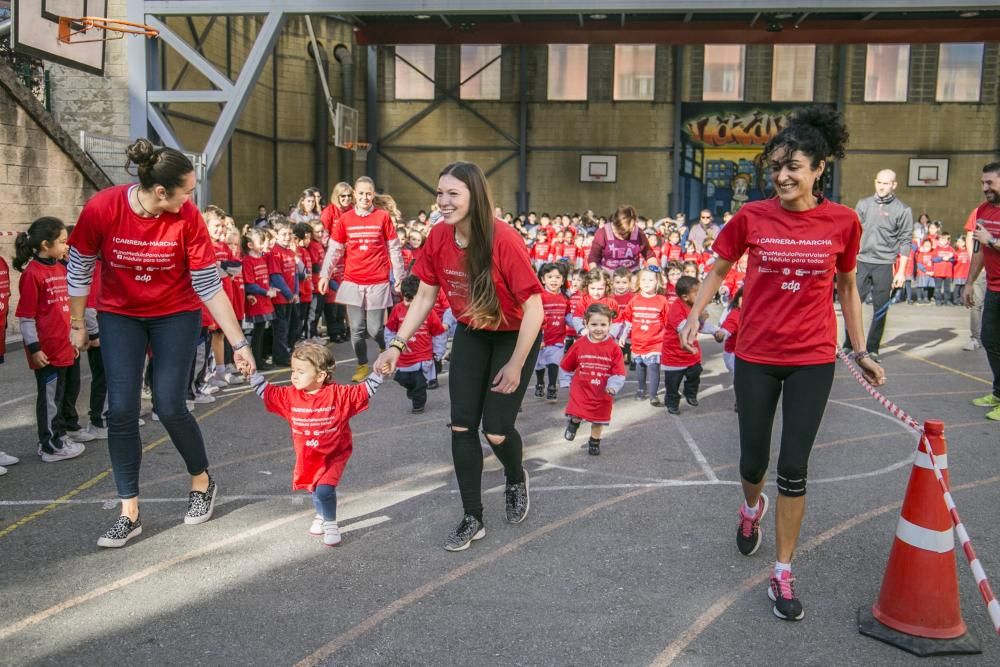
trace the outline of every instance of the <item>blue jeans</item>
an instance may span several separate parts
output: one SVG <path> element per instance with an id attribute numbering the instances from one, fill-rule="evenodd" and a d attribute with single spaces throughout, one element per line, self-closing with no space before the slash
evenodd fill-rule
<path id="1" fill-rule="evenodd" d="M 153 408 L 185 462 L 189 473 L 194 476 L 207 470 L 208 464 L 203 437 L 196 421 L 185 405 L 187 385 L 201 323 L 201 311 L 187 311 L 156 318 L 138 318 L 103 312 L 98 314 L 101 337 L 101 348 L 108 393 L 108 447 L 115 481 L 119 497 L 125 499 L 137 497 L 139 493 L 139 472 L 142 455 L 142 447 L 138 424 L 143 371 L 148 345 L 155 359 L 150 382 L 153 398 Z"/>
<path id="2" fill-rule="evenodd" d="M 312 495 L 312 499 L 317 512 L 326 521 L 336 521 L 336 487 L 332 485 L 321 484 L 317 485 Z"/>

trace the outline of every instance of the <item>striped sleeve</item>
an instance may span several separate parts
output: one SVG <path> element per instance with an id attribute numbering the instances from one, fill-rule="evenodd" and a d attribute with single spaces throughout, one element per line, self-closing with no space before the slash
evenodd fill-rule
<path id="1" fill-rule="evenodd" d="M 72 297 L 88 296 L 92 284 L 94 271 L 97 259 L 96 255 L 85 255 L 78 251 L 75 247 L 71 246 L 69 250 L 69 259 L 67 269 L 68 294 Z"/>
<path id="2" fill-rule="evenodd" d="M 191 271 L 191 280 L 195 291 L 203 302 L 209 300 L 222 289 L 222 284 L 217 267 L 214 265 L 201 269 L 196 269 Z"/>
<path id="3" fill-rule="evenodd" d="M 365 381 L 364 384 L 366 390 L 369 397 L 373 396 L 381 385 L 383 381 L 383 376 L 377 371 L 372 371 Z"/>

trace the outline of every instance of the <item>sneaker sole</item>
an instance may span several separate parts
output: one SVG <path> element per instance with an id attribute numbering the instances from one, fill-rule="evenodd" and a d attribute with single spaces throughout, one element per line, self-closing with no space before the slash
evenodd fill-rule
<path id="1" fill-rule="evenodd" d="M 342 541 L 339 537 L 338 540 L 334 543 L 330 543 L 325 541 L 325 538 L 324 541 L 324 546 L 333 548 L 339 546 Z"/>
<path id="2" fill-rule="evenodd" d="M 758 539 L 756 544 L 752 550 L 748 553 L 742 555 L 749 556 L 747 557 L 754 555 L 759 549 L 762 542 L 763 533 L 763 529 L 759 527 L 758 534 Z M 763 519 L 766 514 L 769 507 L 769 499 L 765 493 L 760 495 L 764 502 L 764 506 L 760 513 L 758 523 L 763 520 Z"/>
<path id="3" fill-rule="evenodd" d="M 777 609 L 776 604 L 772 608 L 773 613 L 778 619 L 795 622 L 804 618 L 804 610 L 801 611 L 797 617 L 789 617 L 783 614 Z M 773 592 L 769 584 L 767 591 L 768 598 L 773 602 L 777 602 Z"/>
<path id="4" fill-rule="evenodd" d="M 524 469 L 524 478 L 526 501 L 526 507 L 524 513 L 520 519 L 514 520 L 507 518 L 506 521 L 511 524 L 518 524 L 524 521 L 528 515 L 530 508 L 530 487 L 528 470 Z"/>
<path id="5" fill-rule="evenodd" d="M 208 511 L 204 515 L 197 517 L 192 517 L 184 516 L 184 525 L 197 525 L 206 522 L 211 519 L 214 511 L 214 505 L 219 495 L 219 489 L 217 481 L 216 483 L 216 488 L 209 506 Z"/>
<path id="6" fill-rule="evenodd" d="M 119 539 L 114 539 L 102 537 L 98 539 L 97 546 L 105 548 L 119 548 L 123 547 L 132 539 L 142 534 L 142 527 L 140 526 L 131 531 L 125 538 Z"/>
<path id="7" fill-rule="evenodd" d="M 42 462 L 48 463 L 52 463 L 69 460 L 73 459 L 80 456 L 85 453 L 85 450 L 81 450 L 80 452 L 72 455 L 66 456 L 57 456 L 44 453 L 40 456 Z"/>
<path id="8" fill-rule="evenodd" d="M 463 551 L 469 548 L 472 542 L 484 538 L 486 534 L 485 527 L 482 527 L 477 533 L 470 538 L 470 540 L 462 545 L 455 547 L 449 545 L 445 545 L 444 549 L 453 552 Z"/>

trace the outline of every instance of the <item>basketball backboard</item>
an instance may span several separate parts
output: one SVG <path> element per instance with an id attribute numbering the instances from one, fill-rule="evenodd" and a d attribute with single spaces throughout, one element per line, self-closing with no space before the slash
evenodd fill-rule
<path id="1" fill-rule="evenodd" d="M 336 107 L 334 123 L 335 135 L 335 145 L 341 148 L 353 149 L 354 144 L 358 141 L 358 125 L 359 115 L 357 109 L 338 103 Z"/>
<path id="2" fill-rule="evenodd" d="M 88 16 L 107 17 L 107 0 L 13 0 L 11 7 L 12 17 L 11 45 L 14 51 L 91 73 L 104 76 L 105 44 L 103 40 L 90 42 L 67 44 L 59 41 L 59 16 L 81 17 Z"/>

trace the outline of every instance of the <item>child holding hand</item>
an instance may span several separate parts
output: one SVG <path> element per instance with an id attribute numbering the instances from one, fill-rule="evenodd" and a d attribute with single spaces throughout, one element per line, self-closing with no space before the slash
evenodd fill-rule
<path id="1" fill-rule="evenodd" d="M 362 384 L 340 385 L 334 382 L 333 374 L 335 363 L 331 352 L 323 345 L 307 341 L 297 345 L 291 355 L 291 386 L 272 386 L 259 372 L 251 377 L 251 383 L 267 410 L 286 419 L 291 427 L 293 448 L 296 456 L 292 482 L 294 490 L 303 489 L 310 491 L 317 513 L 309 529 L 311 535 L 322 535 L 324 544 L 333 547 L 341 543 L 341 537 L 336 518 L 336 488 L 353 448 L 349 419 L 367 409 L 371 398 L 384 380 L 376 369 Z"/>

